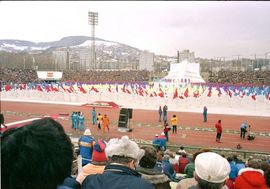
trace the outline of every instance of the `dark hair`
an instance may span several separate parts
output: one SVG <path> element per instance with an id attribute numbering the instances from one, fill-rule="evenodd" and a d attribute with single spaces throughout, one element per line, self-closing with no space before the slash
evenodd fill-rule
<path id="1" fill-rule="evenodd" d="M 221 120 L 218 120 L 218 123 L 221 123 Z"/>
<path id="2" fill-rule="evenodd" d="M 260 169 L 261 167 L 261 160 L 259 159 L 249 159 L 248 161 L 248 165 L 246 166 L 256 169 Z"/>
<path id="3" fill-rule="evenodd" d="M 1 172 L 2 188 L 9 189 L 18 189 L 16 188 L 25 189 L 54 189 L 63 182 L 65 178 L 71 174 L 71 170 L 73 157 L 73 152 L 71 140 L 65 133 L 63 128 L 60 123 L 57 122 L 50 118 L 46 118 L 34 121 L 31 123 L 19 128 L 8 129 L 1 138 L 1 154 L 2 166 Z"/>
<path id="4" fill-rule="evenodd" d="M 234 161 L 233 160 L 233 158 L 229 156 L 228 158 L 227 156 L 227 161 L 230 162 Z"/>
<path id="5" fill-rule="evenodd" d="M 221 189 L 225 184 L 225 182 L 217 183 L 212 183 L 204 180 L 198 177 L 198 181 L 197 181 L 200 188 L 201 189 Z"/>
<path id="6" fill-rule="evenodd" d="M 111 156 L 113 157 L 109 157 L 108 162 L 109 164 L 114 163 L 127 164 L 131 162 L 132 160 L 136 161 L 135 159 L 123 156 L 115 155 Z"/>
<path id="7" fill-rule="evenodd" d="M 264 172 L 264 176 L 267 186 L 270 187 L 270 166 L 267 162 L 263 161 L 265 162 L 261 162 L 261 168 Z"/>
<path id="8" fill-rule="evenodd" d="M 145 150 L 145 154 L 144 155 L 141 159 L 139 163 L 140 166 L 144 168 L 154 168 L 157 161 L 157 151 L 152 147 L 148 147 L 144 146 L 140 148 Z"/>
<path id="9" fill-rule="evenodd" d="M 183 152 L 181 154 L 183 158 L 186 158 L 187 156 L 187 154 Z"/>

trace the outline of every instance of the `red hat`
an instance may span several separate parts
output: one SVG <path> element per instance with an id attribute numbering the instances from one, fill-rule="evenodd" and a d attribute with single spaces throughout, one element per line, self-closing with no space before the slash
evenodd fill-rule
<path id="1" fill-rule="evenodd" d="M 106 145 L 104 141 L 100 140 L 99 140 L 94 144 L 93 148 L 92 161 L 95 162 L 106 162 L 107 160 L 105 153 L 105 149 Z"/>

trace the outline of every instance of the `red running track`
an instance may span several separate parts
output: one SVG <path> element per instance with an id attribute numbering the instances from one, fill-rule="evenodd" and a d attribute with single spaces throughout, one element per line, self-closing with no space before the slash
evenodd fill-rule
<path id="1" fill-rule="evenodd" d="M 4 112 L 5 118 L 5 123 L 8 123 L 36 117 L 42 117 L 46 115 L 55 115 L 69 113 L 72 111 L 83 111 L 86 119 L 85 127 L 91 129 L 93 135 L 105 138 L 118 137 L 122 135 L 128 135 L 132 138 L 148 140 L 152 140 L 155 134 L 160 134 L 162 131 L 161 123 L 158 122 L 158 115 L 157 111 L 145 110 L 138 110 L 140 109 L 133 110 L 133 117 L 131 120 L 131 126 L 134 130 L 129 133 L 122 133 L 117 131 L 117 124 L 120 109 L 106 108 L 96 108 L 97 112 L 102 114 L 106 113 L 112 121 L 110 132 L 104 134 L 97 130 L 96 126 L 91 126 L 90 119 L 92 108 L 89 107 L 79 106 L 59 105 L 51 104 L 25 103 L 15 102 L 1 102 L 1 111 Z M 235 148 L 237 144 L 241 144 L 244 150 L 252 150 L 266 152 L 270 152 L 270 137 L 262 136 L 257 136 L 255 141 L 241 140 L 238 134 L 223 133 L 221 140 L 223 143 L 215 143 L 215 132 L 198 131 L 190 130 L 178 130 L 178 134 L 169 133 L 170 144 L 191 145 L 205 147 L 230 148 Z M 270 133 L 270 117 L 241 116 L 231 115 L 208 114 L 208 123 L 203 122 L 202 114 L 194 113 L 174 112 L 168 111 L 168 119 L 175 113 L 179 120 L 179 126 L 190 127 L 214 128 L 215 123 L 218 119 L 222 119 L 222 125 L 224 130 L 229 129 L 238 131 L 241 123 L 246 122 L 251 123 L 253 131 L 267 132 Z M 65 128 L 66 132 L 75 136 L 79 136 L 83 132 L 72 130 L 68 115 L 65 120 L 59 120 Z"/>

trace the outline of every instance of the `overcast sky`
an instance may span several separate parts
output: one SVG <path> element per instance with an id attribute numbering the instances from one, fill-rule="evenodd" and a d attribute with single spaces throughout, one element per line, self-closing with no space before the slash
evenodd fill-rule
<path id="1" fill-rule="evenodd" d="M 247 57 L 252 58 L 256 52 L 257 57 L 264 57 L 265 53 L 270 51 L 270 2 L 264 1 L 245 2 L 241 1 L 237 2 L 223 1 L 198 2 L 192 1 L 183 2 L 179 1 L 148 1 L 111 1 L 94 1 L 90 2 L 84 1 L 69 1 L 65 2 L 61 1 L 14 1 L 0 1 L 0 39 L 14 39 L 27 40 L 35 42 L 42 42 L 55 41 L 67 36 L 78 35 L 91 36 L 91 28 L 88 24 L 88 11 L 98 12 L 99 22 L 96 28 L 96 37 L 119 42 L 124 43 L 143 50 L 148 50 L 157 54 L 176 56 L 176 50 L 190 49 L 195 52 L 195 57 L 205 57 L 209 58 L 220 57 L 226 57 L 231 58 L 235 55 L 242 55 L 239 57 Z"/>

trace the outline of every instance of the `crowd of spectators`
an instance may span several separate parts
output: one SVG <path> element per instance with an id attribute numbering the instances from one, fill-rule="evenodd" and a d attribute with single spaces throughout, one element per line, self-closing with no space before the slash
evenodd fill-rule
<path id="1" fill-rule="evenodd" d="M 27 69 L 11 68 L 1 68 L 0 71 L 0 81 L 4 82 L 5 83 L 22 83 L 37 82 L 38 80 L 38 78 L 36 70 L 31 69 Z"/>
<path id="2" fill-rule="evenodd" d="M 63 76 L 61 81 L 66 82 L 64 81 L 85 82 L 138 82 L 149 81 L 149 72 L 144 70 L 125 70 L 119 71 L 121 70 L 113 71 L 82 71 L 70 70 L 66 70 L 64 71 L 63 72 Z M 1 68 L 0 71 L 0 80 L 5 83 L 20 83 L 39 82 L 36 70 L 30 69 L 7 68 Z"/>
<path id="3" fill-rule="evenodd" d="M 103 70 L 99 71 L 83 71 L 67 70 L 63 72 L 63 76 L 62 81 L 66 81 L 87 82 L 109 82 L 107 81 L 114 82 L 138 82 L 149 81 L 149 72 L 145 70 L 125 70 L 119 71 L 121 70 L 113 71 L 107 71 Z"/>
<path id="4" fill-rule="evenodd" d="M 108 70 L 85 71 L 71 70 L 65 70 L 61 81 L 66 82 L 66 81 L 83 82 L 140 82 L 149 81 L 150 77 L 150 72 L 145 70 L 114 70 L 116 71 Z M 270 85 L 270 71 L 235 71 L 231 71 L 223 70 L 216 73 L 211 72 L 207 81 L 211 83 L 230 84 L 247 84 L 266 85 Z M 9 82 L 18 83 L 22 83 L 37 82 L 38 80 L 37 74 L 36 70 L 30 69 L 6 68 L 0 68 L 0 80 L 5 83 L 11 83 Z"/>
<path id="5" fill-rule="evenodd" d="M 246 72 L 240 71 L 234 71 L 222 70 L 217 73 L 212 73 L 211 71 L 209 77 L 208 81 L 211 83 L 233 84 L 244 84 L 269 85 L 270 83 L 270 71 L 244 71 Z"/>

